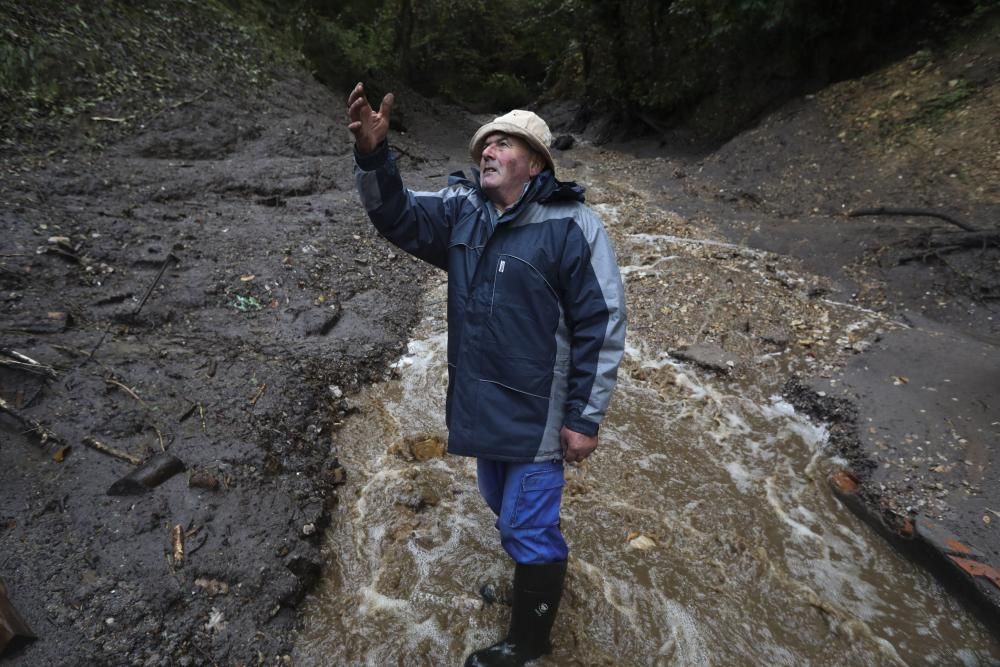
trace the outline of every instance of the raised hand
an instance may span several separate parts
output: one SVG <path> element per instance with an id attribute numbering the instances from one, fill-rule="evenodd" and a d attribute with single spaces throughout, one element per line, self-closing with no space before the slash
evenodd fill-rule
<path id="1" fill-rule="evenodd" d="M 360 153 L 373 153 L 380 143 L 385 140 L 388 133 L 390 116 L 395 96 L 391 93 L 387 93 L 382 100 L 378 111 L 373 110 L 368 101 L 364 89 L 363 84 L 359 82 L 351 92 L 348 99 L 348 111 L 350 122 L 348 127 L 354 136 L 357 148 Z"/>

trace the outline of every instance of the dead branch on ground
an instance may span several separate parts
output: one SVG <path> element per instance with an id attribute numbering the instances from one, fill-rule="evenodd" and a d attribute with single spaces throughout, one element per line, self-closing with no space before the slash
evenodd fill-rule
<path id="1" fill-rule="evenodd" d="M 66 443 L 58 436 L 40 423 L 23 415 L 3 399 L 0 397 L 0 411 L 9 415 L 26 429 L 26 432 L 36 433 L 42 446 L 51 442 L 62 447 Z"/>
<path id="2" fill-rule="evenodd" d="M 855 209 L 847 213 L 847 217 L 882 216 L 901 216 L 924 217 L 934 217 L 943 220 L 961 228 L 966 231 L 973 232 L 981 231 L 980 229 L 970 224 L 945 213 L 929 209 L 876 207 L 872 208 Z"/>
<path id="3" fill-rule="evenodd" d="M 37 375 L 41 375 L 53 379 L 57 378 L 57 373 L 54 368 L 41 363 L 14 350 L 7 348 L 0 348 L 0 354 L 8 357 L 11 359 L 0 359 L 0 365 Z"/>
<path id="4" fill-rule="evenodd" d="M 134 465 L 141 465 L 142 459 L 126 453 L 103 443 L 92 436 L 87 436 L 82 439 L 83 444 L 95 450 L 108 455 L 130 463 Z"/>

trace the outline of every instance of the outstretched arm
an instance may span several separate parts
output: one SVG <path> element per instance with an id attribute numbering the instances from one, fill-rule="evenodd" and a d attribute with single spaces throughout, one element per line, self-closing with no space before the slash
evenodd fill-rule
<path id="1" fill-rule="evenodd" d="M 363 83 L 359 82 L 351 92 L 348 99 L 348 112 L 350 121 L 348 127 L 354 136 L 358 151 L 363 154 L 372 153 L 385 140 L 388 133 L 390 116 L 394 101 L 393 93 L 387 93 L 382 100 L 378 110 L 374 110 L 369 103 L 364 88 Z"/>

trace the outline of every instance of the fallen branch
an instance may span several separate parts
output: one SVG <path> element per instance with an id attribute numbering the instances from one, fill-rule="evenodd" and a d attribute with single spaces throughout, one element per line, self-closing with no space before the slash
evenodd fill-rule
<path id="1" fill-rule="evenodd" d="M 978 231 L 978 232 L 943 234 L 929 236 L 918 243 L 906 243 L 910 246 L 915 245 L 921 249 L 899 258 L 897 263 L 902 264 L 917 260 L 925 262 L 932 256 L 942 260 L 942 255 L 970 248 L 983 249 L 990 245 L 1000 245 L 1000 231 Z"/>
<path id="2" fill-rule="evenodd" d="M 91 436 L 87 436 L 82 439 L 83 444 L 95 450 L 108 455 L 130 463 L 134 465 L 141 465 L 142 459 L 118 450 L 103 443 Z"/>
<path id="3" fill-rule="evenodd" d="M 136 394 L 134 390 L 125 385 L 121 382 L 110 377 L 104 379 L 105 383 L 113 385 L 123 390 L 141 404 L 145 406 L 145 402 Z"/>
<path id="4" fill-rule="evenodd" d="M 57 378 L 57 372 L 51 367 L 40 363 L 28 357 L 13 350 L 5 348 L 0 348 L 0 353 L 13 359 L 9 360 L 0 359 L 0 365 L 33 374 L 40 375 L 53 379 Z"/>
<path id="5" fill-rule="evenodd" d="M 61 438 L 38 422 L 22 415 L 12 406 L 5 401 L 4 399 L 0 398 L 0 412 L 6 413 L 18 422 L 25 427 L 26 431 L 38 434 L 39 440 L 42 445 L 51 442 L 63 447 L 65 443 Z"/>
<path id="6" fill-rule="evenodd" d="M 171 262 L 180 261 L 172 252 L 167 254 L 157 275 L 131 316 L 134 320 L 139 314 L 139 313 L 147 301 Z"/>
<path id="7" fill-rule="evenodd" d="M 934 217 L 943 220 L 970 232 L 976 232 L 981 231 L 976 227 L 949 215 L 941 212 L 928 209 L 920 209 L 898 208 L 876 207 L 877 208 L 856 209 L 847 213 L 847 217 L 881 216 L 879 215 L 898 216 L 929 217 Z"/>
<path id="8" fill-rule="evenodd" d="M 184 558 L 184 541 L 185 535 L 181 525 L 177 524 L 173 528 L 171 532 L 173 563 L 174 567 L 182 567 Z"/>
<path id="9" fill-rule="evenodd" d="M 259 388 L 255 395 L 250 401 L 250 406 L 255 406 L 258 401 L 263 395 L 267 387 L 267 383 L 263 383 Z"/>

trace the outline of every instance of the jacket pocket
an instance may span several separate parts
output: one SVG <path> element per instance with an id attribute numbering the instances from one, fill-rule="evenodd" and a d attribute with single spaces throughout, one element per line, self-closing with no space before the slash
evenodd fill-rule
<path id="1" fill-rule="evenodd" d="M 484 456 L 488 459 L 492 456 L 501 460 L 531 460 L 539 447 L 548 418 L 549 400 L 547 396 L 529 393 L 494 380 L 480 379 L 477 383 L 476 419 L 474 424 L 475 440 L 479 443 Z"/>
<path id="2" fill-rule="evenodd" d="M 561 463 L 553 463 L 551 468 L 530 473 L 522 478 L 510 523 L 512 527 L 542 528 L 558 525 L 562 490 L 564 483 L 563 469 Z"/>
<path id="3" fill-rule="evenodd" d="M 490 314 L 495 315 L 502 313 L 504 308 L 513 308 L 523 313 L 538 326 L 553 331 L 558 322 L 559 312 L 559 299 L 553 287 L 540 270 L 528 260 L 511 254 L 499 254 L 494 269 L 492 293 L 490 297 Z"/>

